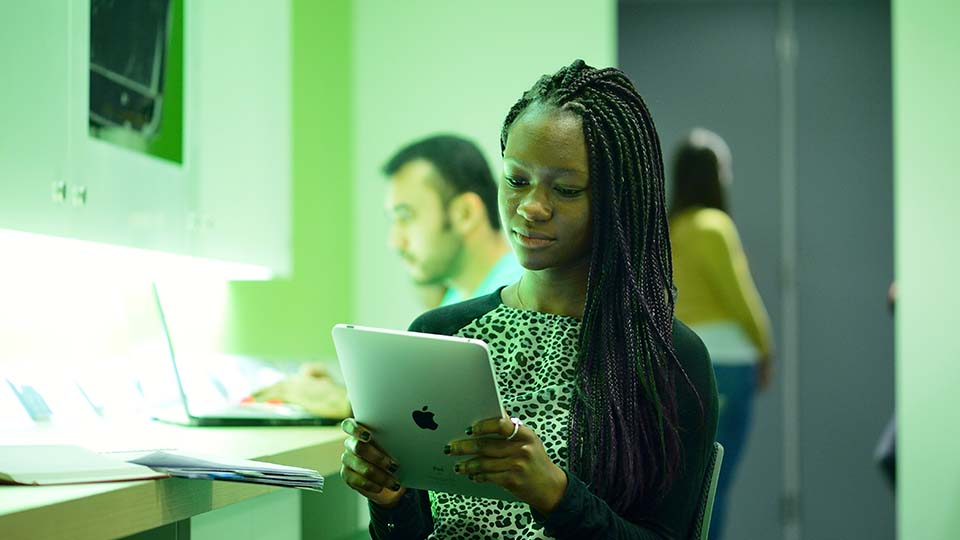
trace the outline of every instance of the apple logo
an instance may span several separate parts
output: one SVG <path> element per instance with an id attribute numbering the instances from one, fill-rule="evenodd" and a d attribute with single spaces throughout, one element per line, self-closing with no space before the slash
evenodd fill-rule
<path id="1" fill-rule="evenodd" d="M 412 413 L 413 421 L 422 429 L 436 430 L 438 428 L 438 424 L 434 420 L 435 413 L 427 411 L 428 406 L 424 406 L 421 410 L 414 410 Z"/>

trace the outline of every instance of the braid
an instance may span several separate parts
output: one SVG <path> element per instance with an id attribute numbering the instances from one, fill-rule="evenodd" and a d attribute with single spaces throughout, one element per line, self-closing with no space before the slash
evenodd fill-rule
<path id="1" fill-rule="evenodd" d="M 626 74 L 615 68 L 596 70 L 578 60 L 554 74 L 542 77 L 508 112 L 501 134 L 501 151 L 505 150 L 510 126 L 534 102 L 570 111 L 582 117 L 591 183 L 592 247 L 584 311 L 579 340 L 576 389 L 569 432 L 570 469 L 590 483 L 592 489 L 620 512 L 640 501 L 653 501 L 668 488 L 679 474 L 681 452 L 676 395 L 678 374 L 693 388 L 674 351 L 672 337 L 675 296 L 664 192 L 664 172 L 658 135 L 649 111 Z"/>

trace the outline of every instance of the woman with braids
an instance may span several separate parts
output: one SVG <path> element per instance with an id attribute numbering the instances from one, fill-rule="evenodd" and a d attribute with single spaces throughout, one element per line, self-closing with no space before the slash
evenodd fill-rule
<path id="1" fill-rule="evenodd" d="M 670 217 L 670 231 L 675 282 L 680 292 L 676 305 L 677 317 L 690 325 L 706 345 L 712 360 L 720 398 L 717 439 L 724 447 L 724 460 L 718 483 L 710 529 L 710 540 L 719 540 L 723 531 L 729 490 L 748 434 L 755 390 L 766 388 L 772 375 L 772 338 L 768 316 L 752 279 L 736 227 L 728 212 L 727 190 L 732 181 L 732 158 L 728 145 L 718 134 L 702 128 L 695 128 L 681 143 L 676 151 Z"/>
<path id="2" fill-rule="evenodd" d="M 465 437 L 437 450 L 459 457 L 458 472 L 477 482 L 500 484 L 522 502 L 513 503 L 401 488 L 390 472 L 403 468 L 375 445 L 376 434 L 350 419 L 343 424 L 348 434 L 341 473 L 346 483 L 369 499 L 373 538 L 513 539 L 518 538 L 609 538 L 686 539 L 692 524 L 716 427 L 716 391 L 708 354 L 696 335 L 673 317 L 674 293 L 660 146 L 651 116 L 630 80 L 618 69 L 593 69 L 579 60 L 550 76 L 543 76 L 509 111 L 502 130 L 503 175 L 499 188 L 499 206 L 504 229 L 525 272 L 519 281 L 490 295 L 424 313 L 410 327 L 417 331 L 482 339 L 489 344 L 505 409 L 515 418 L 488 419 L 467 427 Z"/>

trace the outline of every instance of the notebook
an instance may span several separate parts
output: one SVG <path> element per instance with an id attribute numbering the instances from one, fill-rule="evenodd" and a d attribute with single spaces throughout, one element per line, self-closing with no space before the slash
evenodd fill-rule
<path id="1" fill-rule="evenodd" d="M 168 473 L 155 471 L 146 466 L 125 462 L 113 457 L 96 453 L 79 446 L 67 445 L 0 445 L 0 483 L 23 485 L 50 485 L 154 479 L 168 477 Z"/>
<path id="2" fill-rule="evenodd" d="M 166 355 L 172 368 L 176 387 L 176 402 L 173 407 L 158 411 L 153 415 L 155 420 L 181 425 L 198 426 L 282 426 L 335 425 L 343 419 L 318 416 L 295 404 L 255 402 L 233 402 L 211 403 L 207 399 L 201 406 L 190 401 L 183 380 L 183 369 L 178 363 L 171 334 L 165 316 L 158 287 L 155 282 L 152 286 L 152 294 L 166 346 Z"/>

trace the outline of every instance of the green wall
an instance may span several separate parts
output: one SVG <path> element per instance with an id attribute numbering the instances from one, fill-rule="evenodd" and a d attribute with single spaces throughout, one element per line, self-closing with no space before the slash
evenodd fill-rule
<path id="1" fill-rule="evenodd" d="M 330 329 L 333 324 L 351 319 L 353 282 L 352 209 L 353 172 L 352 167 L 352 13 L 350 0 L 292 0 L 292 173 L 293 177 L 292 204 L 292 276 L 265 282 L 236 282 L 231 284 L 225 348 L 231 352 L 268 358 L 304 360 L 333 357 Z"/>
<path id="2" fill-rule="evenodd" d="M 896 327 L 898 446 L 898 537 L 909 540 L 938 540 L 960 538 L 960 404 L 956 396 L 960 381 L 960 342 L 954 337 L 960 325 L 960 289 L 957 285 L 957 274 L 960 264 L 958 202 L 960 198 L 960 178 L 954 165 L 957 142 L 956 130 L 960 124 L 960 34 L 957 30 L 960 6 L 955 0 L 893 0 L 893 20 L 895 209 L 895 243 L 898 296 Z"/>

